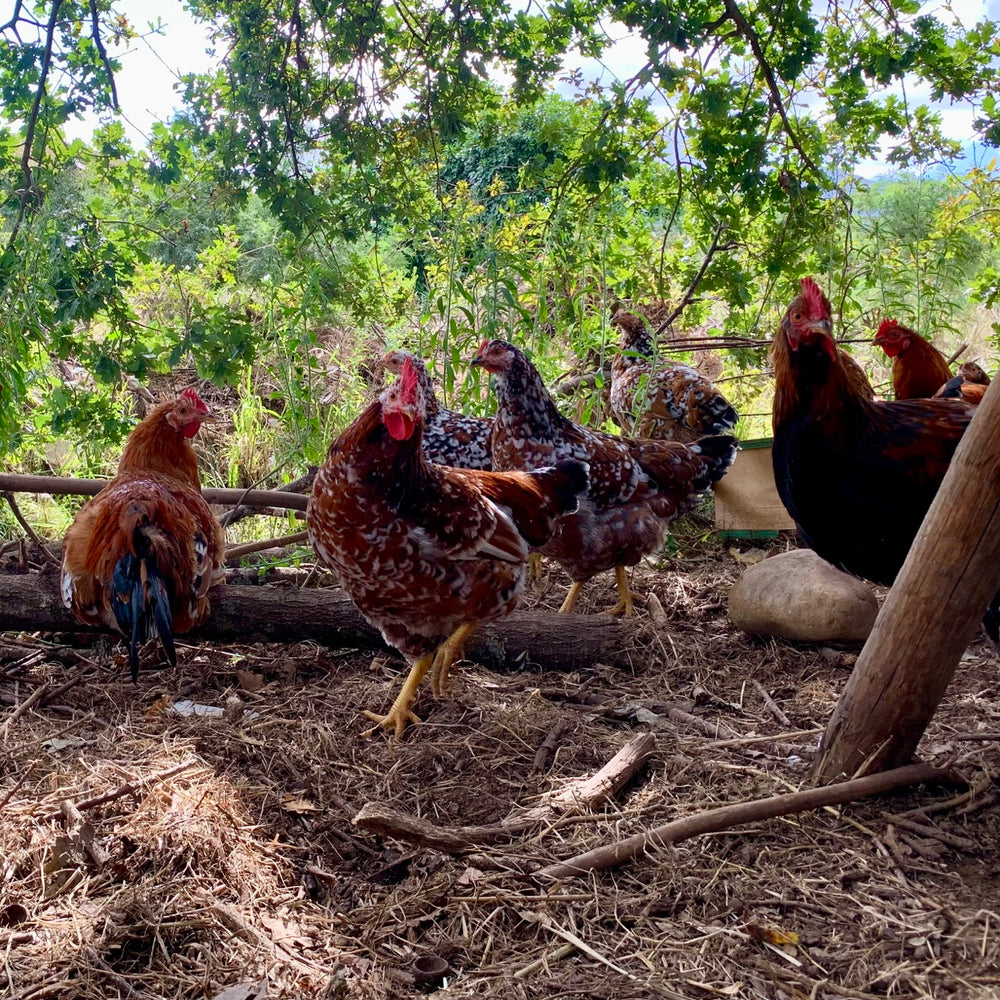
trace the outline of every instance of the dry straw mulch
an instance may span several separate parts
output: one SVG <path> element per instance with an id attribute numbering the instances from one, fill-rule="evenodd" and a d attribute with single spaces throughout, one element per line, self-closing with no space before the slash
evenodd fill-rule
<path id="1" fill-rule="evenodd" d="M 921 748 L 922 759 L 959 770 L 973 790 L 924 786 L 843 807 L 771 820 L 694 839 L 617 869 L 555 882 L 537 874 L 547 864 L 712 806 L 790 791 L 805 783 L 813 751 L 854 657 L 848 652 L 751 641 L 728 626 L 724 594 L 740 568 L 726 553 L 636 572 L 635 588 L 654 596 L 634 630 L 631 671 L 592 665 L 567 674 L 495 674 L 468 663 L 454 673 L 452 698 L 435 704 L 426 692 L 417 707 L 425 721 L 397 745 L 380 733 L 366 738 L 360 710 L 387 706 L 400 680 L 398 661 L 309 646 L 182 647 L 177 670 L 145 670 L 131 686 L 118 646 L 85 636 L 7 635 L 0 640 L 0 957 L 0 994 L 10 1000 L 140 998 L 398 998 L 426 995 L 519 998 L 984 998 L 1000 996 L 1000 822 L 994 779 L 1000 765 L 1000 703 L 996 661 L 981 643 L 972 646 Z M 441 828 L 496 824 L 593 774 L 642 731 L 655 735 L 655 752 L 627 787 L 599 808 L 557 815 L 509 838 L 447 852 L 372 834 L 351 823 L 363 806 L 376 801 Z M 590 609 L 612 603 L 612 583 L 601 579 L 587 589 Z M 555 608 L 563 595 L 555 573 L 532 599 Z M 445 962 L 443 981 L 425 971 Z"/>

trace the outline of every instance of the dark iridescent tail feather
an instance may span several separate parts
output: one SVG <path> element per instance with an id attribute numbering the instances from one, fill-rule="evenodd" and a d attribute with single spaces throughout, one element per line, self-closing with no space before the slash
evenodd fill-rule
<path id="1" fill-rule="evenodd" d="M 136 682 L 139 670 L 139 648 L 150 638 L 159 638 L 167 659 L 171 666 L 176 666 L 176 652 L 172 632 L 172 615 L 166 582 L 158 570 L 150 544 L 141 527 L 136 528 L 134 542 L 138 556 L 127 552 L 116 564 L 112 581 L 112 608 L 119 628 L 129 641 L 129 660 L 131 679 Z"/>

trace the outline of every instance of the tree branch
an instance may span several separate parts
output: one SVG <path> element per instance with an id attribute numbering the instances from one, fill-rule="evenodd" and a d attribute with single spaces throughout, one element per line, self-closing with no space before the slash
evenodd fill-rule
<path id="1" fill-rule="evenodd" d="M 96 0 L 90 0 L 90 8 L 92 28 L 92 39 L 107 73 L 112 100 L 112 106 L 115 110 L 119 110 L 119 105 L 114 72 L 100 33 L 99 19 Z"/>
<path id="2" fill-rule="evenodd" d="M 805 151 L 793 128 L 779 91 L 775 75 L 766 58 L 759 37 L 744 16 L 735 0 L 722 0 L 728 16 L 748 43 L 767 84 L 771 98 L 782 121 L 786 133 L 793 146 L 802 158 L 804 163 L 817 174 L 822 173 L 812 159 Z"/>
<path id="3" fill-rule="evenodd" d="M 0 474 L 0 491 L 28 493 L 45 493 L 61 495 L 94 496 L 106 487 L 111 480 L 65 478 L 61 477 Z M 270 491 L 212 488 L 203 488 L 202 493 L 208 504 L 236 504 L 257 507 L 275 507 L 293 510 L 304 511 L 309 500 L 306 495 L 275 490 Z"/>
<path id="4" fill-rule="evenodd" d="M 717 227 L 711 245 L 705 255 L 698 271 L 676 307 L 671 312 L 655 331 L 657 337 L 672 325 L 674 321 L 691 301 L 715 253 L 722 249 L 731 249 L 736 245 L 731 243 L 723 245 L 719 243 L 725 227 L 720 223 Z"/>
<path id="5" fill-rule="evenodd" d="M 51 14 L 46 29 L 46 38 L 38 84 L 31 110 L 28 117 L 21 162 L 21 169 L 25 179 L 24 187 L 20 193 L 18 214 L 11 229 L 6 249 L 10 249 L 14 244 L 25 216 L 33 191 L 33 175 L 31 167 L 31 156 L 42 100 L 44 96 L 47 77 L 51 64 L 55 30 L 59 13 L 63 0 L 54 0 Z"/>

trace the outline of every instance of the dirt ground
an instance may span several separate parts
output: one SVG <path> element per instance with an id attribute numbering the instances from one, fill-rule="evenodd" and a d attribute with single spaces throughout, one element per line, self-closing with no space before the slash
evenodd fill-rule
<path id="1" fill-rule="evenodd" d="M 842 807 L 794 815 L 690 839 L 607 871 L 555 881 L 539 872 L 544 866 L 666 822 L 734 802 L 788 792 L 805 784 L 814 751 L 853 661 L 852 652 L 749 639 L 728 624 L 725 595 L 742 568 L 729 549 L 716 544 L 635 571 L 634 589 L 656 597 L 633 625 L 632 670 L 585 663 L 572 672 L 497 674 L 466 662 L 454 674 L 450 698 L 436 703 L 425 690 L 416 709 L 424 720 L 398 744 L 380 733 L 368 738 L 362 708 L 387 708 L 400 682 L 399 660 L 306 644 L 217 646 L 184 643 L 176 670 L 145 669 L 132 686 L 120 645 L 84 635 L 4 634 L 0 639 L 0 995 L 14 1000 L 342 998 L 479 997 L 528 998 L 1000 998 L 1000 700 L 996 659 L 980 639 L 969 650 L 920 748 L 921 760 L 960 771 L 970 789 L 921 786 Z M 530 827 L 441 850 L 373 833 L 351 822 L 363 807 L 377 802 L 443 829 L 499 824 L 593 774 L 643 732 L 654 735 L 655 751 L 624 789 L 598 808 L 546 812 Z M 551 569 L 525 604 L 557 609 L 565 582 Z M 586 611 L 613 603 L 610 573 L 585 590 Z"/>

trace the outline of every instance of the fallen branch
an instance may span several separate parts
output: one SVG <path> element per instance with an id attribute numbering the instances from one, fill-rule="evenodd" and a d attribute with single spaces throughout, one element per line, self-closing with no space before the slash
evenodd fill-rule
<path id="1" fill-rule="evenodd" d="M 335 649 L 386 650 L 381 634 L 367 622 L 340 588 L 300 588 L 268 586 L 221 586 L 211 592 L 211 614 L 207 623 L 189 634 L 193 638 L 226 642 L 278 641 L 282 642 L 311 640 Z M 491 669 L 513 671 L 530 664 L 546 670 L 570 671 L 596 662 L 627 667 L 631 662 L 627 644 L 628 626 L 606 614 L 562 615 L 538 611 L 518 611 L 505 619 L 480 626 L 466 644 L 466 657 Z M 62 604 L 57 575 L 52 572 L 0 576 L 0 631 L 98 632 L 80 624 Z"/>
<path id="2" fill-rule="evenodd" d="M 951 772 L 943 771 L 928 764 L 914 764 L 860 778 L 798 792 L 719 807 L 671 822 L 613 844 L 605 845 L 542 869 L 535 874 L 554 878 L 565 878 L 614 867 L 640 859 L 648 850 L 670 846 L 699 835 L 730 829 L 737 826 L 791 814 L 839 805 L 880 794 L 893 789 L 926 782 L 953 783 L 961 780 Z"/>
<path id="3" fill-rule="evenodd" d="M 353 824 L 362 830 L 382 836 L 387 836 L 450 853 L 460 853 L 476 846 L 510 840 L 560 817 L 594 810 L 628 783 L 656 749 L 655 736 L 647 733 L 636 737 L 623 747 L 607 764 L 591 777 L 572 781 L 560 791 L 552 793 L 541 802 L 527 810 L 519 810 L 497 824 L 459 827 L 441 827 L 378 802 L 367 803 L 352 820 Z"/>
<path id="4" fill-rule="evenodd" d="M 301 531 L 269 539 L 260 540 L 233 547 L 226 550 L 224 558 L 225 563 L 242 558 L 243 556 L 270 549 L 288 547 L 306 541 L 308 537 L 308 531 Z"/>
<path id="5" fill-rule="evenodd" d="M 63 477 L 6 474 L 0 474 L 0 492 L 25 493 L 44 493 L 62 495 L 94 496 L 108 485 L 109 480 L 68 478 Z M 207 503 L 219 505 L 240 505 L 258 507 L 272 507 L 304 511 L 309 499 L 305 495 L 277 490 L 266 491 L 212 488 L 206 488 L 201 491 Z"/>

